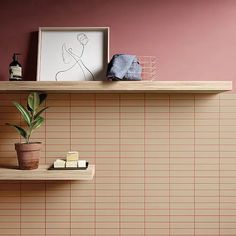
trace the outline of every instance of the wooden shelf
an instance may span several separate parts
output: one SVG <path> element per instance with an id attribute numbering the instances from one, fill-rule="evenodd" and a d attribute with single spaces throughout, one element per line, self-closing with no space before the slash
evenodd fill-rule
<path id="1" fill-rule="evenodd" d="M 89 167 L 85 170 L 49 170 L 47 169 L 51 166 L 47 165 L 40 165 L 38 169 L 34 170 L 22 170 L 14 168 L 6 168 L 0 167 L 0 180 L 92 180 L 94 176 L 95 172 L 95 166 L 93 165 L 89 165 Z"/>
<path id="2" fill-rule="evenodd" d="M 23 91 L 34 91 L 57 92 L 82 93 L 89 93 L 87 92 L 96 93 L 217 93 L 232 90 L 232 81 L 117 81 L 113 82 L 109 81 L 93 81 L 71 82 L 60 82 L 52 81 L 54 82 L 42 81 L 0 81 L 0 92 Z"/>

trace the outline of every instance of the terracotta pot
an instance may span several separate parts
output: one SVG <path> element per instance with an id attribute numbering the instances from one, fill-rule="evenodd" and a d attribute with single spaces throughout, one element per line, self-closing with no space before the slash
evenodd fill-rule
<path id="1" fill-rule="evenodd" d="M 15 149 L 17 153 L 18 160 L 19 166 L 20 169 L 27 170 L 37 169 L 39 164 L 40 152 L 41 148 L 41 144 L 40 142 L 36 142 L 34 143 L 16 143 L 15 145 Z"/>

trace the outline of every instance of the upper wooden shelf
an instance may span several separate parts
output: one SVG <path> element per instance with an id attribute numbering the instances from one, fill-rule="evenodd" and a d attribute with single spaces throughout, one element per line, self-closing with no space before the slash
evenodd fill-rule
<path id="1" fill-rule="evenodd" d="M 49 170 L 50 165 L 40 165 L 38 169 L 34 170 L 22 170 L 14 168 L 15 167 L 11 168 L 10 167 L 6 168 L 0 167 L 0 180 L 92 180 L 94 176 L 95 172 L 95 166 L 90 164 L 86 170 Z"/>
<path id="2" fill-rule="evenodd" d="M 94 93 L 217 93 L 232 90 L 232 81 L 111 81 L 93 81 L 71 82 L 60 82 L 52 81 L 54 82 L 44 81 L 0 81 L 0 92 L 19 91 L 35 91 L 58 92 L 81 93 L 85 93 L 89 92 Z"/>

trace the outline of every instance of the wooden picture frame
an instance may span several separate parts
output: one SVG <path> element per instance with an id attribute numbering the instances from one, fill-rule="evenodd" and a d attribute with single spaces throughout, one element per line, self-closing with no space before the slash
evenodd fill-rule
<path id="1" fill-rule="evenodd" d="M 107 66 L 109 58 L 109 27 L 39 27 L 38 53 L 37 74 L 37 81 L 98 81 L 105 80 L 106 76 Z"/>

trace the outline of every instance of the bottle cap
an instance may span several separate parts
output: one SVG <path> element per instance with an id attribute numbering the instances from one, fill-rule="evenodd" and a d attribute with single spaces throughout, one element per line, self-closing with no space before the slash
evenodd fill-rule
<path id="1" fill-rule="evenodd" d="M 18 55 L 22 55 L 19 53 L 14 53 L 13 56 L 13 60 L 17 60 L 18 59 Z"/>

